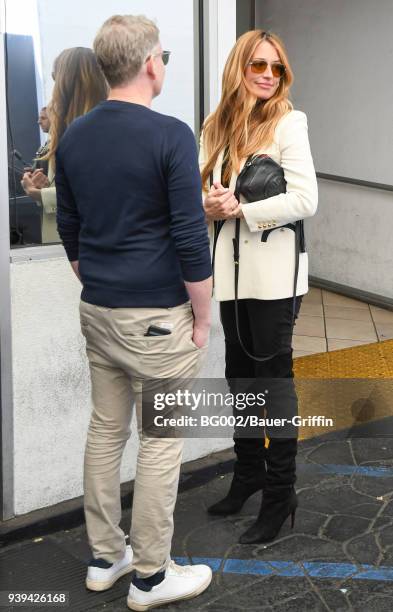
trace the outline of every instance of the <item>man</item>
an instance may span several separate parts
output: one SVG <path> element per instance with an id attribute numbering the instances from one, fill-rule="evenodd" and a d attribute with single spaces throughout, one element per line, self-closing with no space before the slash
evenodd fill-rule
<path id="1" fill-rule="evenodd" d="M 38 197 L 37 191 L 50 185 L 47 175 L 48 175 L 48 162 L 40 158 L 45 157 L 48 152 L 48 147 L 49 141 L 47 140 L 37 151 L 34 159 L 30 167 L 26 168 L 21 182 L 26 194 L 36 200 Z M 50 120 L 48 111 L 48 107 L 44 106 L 40 110 L 37 122 L 44 134 L 48 134 L 50 130 Z"/>
<path id="2" fill-rule="evenodd" d="M 50 129 L 50 120 L 48 112 L 48 108 L 49 107 L 46 106 L 42 107 L 39 113 L 38 121 L 37 122 L 41 129 L 43 133 L 48 134 Z"/>
<path id="3" fill-rule="evenodd" d="M 45 175 L 45 178 L 40 176 L 41 180 L 37 181 L 37 185 L 39 188 L 43 187 L 47 187 L 49 183 L 46 178 L 48 174 L 48 160 L 42 160 L 41 158 L 46 156 L 48 152 L 48 145 L 49 143 L 47 139 L 44 145 L 41 146 L 36 153 L 35 158 L 32 165 L 31 172 L 33 172 L 36 170 L 42 170 L 42 174 Z M 40 110 L 39 116 L 37 122 L 41 129 L 44 134 L 49 134 L 50 128 L 50 119 L 47 105 Z"/>
<path id="4" fill-rule="evenodd" d="M 162 89 L 169 52 L 162 51 L 157 26 L 144 17 L 114 16 L 105 22 L 95 39 L 93 50 L 110 86 L 109 98 L 69 127 L 59 146 L 56 159 L 57 215 L 59 232 L 72 267 L 83 284 L 80 308 L 82 332 L 86 339 L 92 386 L 93 407 L 86 445 L 84 483 L 86 525 L 93 556 L 85 582 L 91 590 L 103 590 L 110 587 L 120 576 L 135 568 L 127 602 L 130 609 L 141 610 L 201 593 L 211 582 L 211 569 L 205 565 L 181 567 L 169 560 L 182 447 L 182 439 L 147 437 L 141 427 L 141 388 L 143 380 L 151 378 L 191 378 L 196 376 L 206 351 L 210 324 L 211 269 L 207 232 L 201 200 L 201 187 L 194 136 L 188 126 L 178 120 L 152 111 L 149 105 Z M 123 531 L 120 527 L 120 466 L 122 453 L 128 437 L 133 397 L 135 397 L 140 442 L 137 462 L 130 538 L 132 547 L 126 547 Z"/>

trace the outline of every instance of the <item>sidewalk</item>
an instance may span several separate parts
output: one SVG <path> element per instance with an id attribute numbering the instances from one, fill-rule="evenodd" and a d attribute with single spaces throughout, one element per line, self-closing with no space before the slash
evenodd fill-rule
<path id="1" fill-rule="evenodd" d="M 258 511 L 260 495 L 256 493 L 245 505 L 240 514 L 226 518 L 209 517 L 205 508 L 226 493 L 230 480 L 230 473 L 218 476 L 180 493 L 176 508 L 173 556 L 183 563 L 193 560 L 209 563 L 214 571 L 213 582 L 207 591 L 196 599 L 160 608 L 173 611 L 204 610 L 219 612 L 270 610 L 279 612 L 360 611 L 391 611 L 393 607 L 393 439 L 383 437 L 334 441 L 309 440 L 301 443 L 298 458 L 298 482 L 299 506 L 293 533 L 287 521 L 276 541 L 268 545 L 239 545 L 236 540 L 252 521 Z M 123 577 L 111 590 L 101 594 L 87 592 L 84 586 L 85 565 L 90 557 L 84 525 L 70 530 L 54 533 L 35 542 L 31 540 L 10 545 L 0 550 L 0 589 L 70 591 L 70 610 L 125 611 L 130 576 Z M 130 522 L 130 510 L 123 512 L 122 527 L 127 532 Z M 217 454 L 217 460 L 227 458 L 228 453 Z"/>
<path id="2" fill-rule="evenodd" d="M 312 286 L 303 298 L 298 318 L 294 329 L 293 344 L 294 351 L 293 356 L 298 357 L 323 352 L 329 352 L 350 347 L 364 345 L 374 342 L 380 342 L 393 338 L 393 312 L 367 303 Z"/>

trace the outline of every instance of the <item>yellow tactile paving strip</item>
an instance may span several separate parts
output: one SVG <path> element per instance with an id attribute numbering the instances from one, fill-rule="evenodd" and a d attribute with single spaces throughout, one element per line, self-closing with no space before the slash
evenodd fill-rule
<path id="1" fill-rule="evenodd" d="M 302 417 L 319 416 L 333 419 L 334 426 L 318 426 L 310 425 L 299 428 L 300 439 L 306 439 L 372 422 L 393 416 L 393 339 L 387 341 L 358 346 L 326 353 L 320 353 L 294 359 L 294 367 L 296 387 L 299 400 L 299 413 Z"/>
<path id="2" fill-rule="evenodd" d="M 368 344 L 330 352 L 300 357 L 294 359 L 294 370 L 296 378 L 328 378 L 332 379 L 341 378 L 393 378 L 393 340 Z"/>

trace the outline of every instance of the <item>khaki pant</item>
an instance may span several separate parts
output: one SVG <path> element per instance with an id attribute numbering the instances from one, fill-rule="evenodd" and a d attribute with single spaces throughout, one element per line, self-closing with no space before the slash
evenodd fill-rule
<path id="1" fill-rule="evenodd" d="M 123 557 L 125 550 L 124 534 L 119 525 L 121 517 L 120 488 L 120 467 L 123 450 L 130 435 L 130 423 L 135 400 L 139 439 L 139 446 L 134 491 L 130 540 L 134 555 L 133 564 L 140 577 L 147 577 L 165 568 L 169 562 L 173 525 L 173 513 L 176 500 L 183 444 L 183 439 L 158 438 L 148 437 L 143 434 L 141 424 L 141 398 L 142 380 L 152 378 L 193 378 L 198 374 L 207 346 L 200 349 L 192 342 L 193 317 L 190 303 L 171 308 L 106 308 L 80 302 L 81 330 L 85 337 L 91 377 L 93 408 L 87 436 L 84 471 L 84 504 L 88 537 L 94 558 L 102 558 L 110 562 L 118 561 Z M 174 326 L 170 335 L 145 337 L 149 325 L 167 321 Z"/>

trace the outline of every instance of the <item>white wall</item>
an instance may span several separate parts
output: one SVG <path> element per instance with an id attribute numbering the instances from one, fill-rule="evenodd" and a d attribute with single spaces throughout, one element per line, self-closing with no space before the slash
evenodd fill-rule
<path id="1" fill-rule="evenodd" d="M 393 184 L 393 162 L 392 153 L 393 119 L 390 90 L 393 80 L 376 67 L 376 57 L 382 57 L 382 68 L 393 54 L 392 37 L 385 33 L 391 31 L 393 24 L 392 1 L 386 0 L 378 1 L 378 10 L 366 0 L 350 1 L 326 0 L 266 0 L 256 3 L 256 26 L 274 31 L 283 38 L 295 76 L 292 92 L 293 105 L 307 114 L 311 147 L 317 172 L 336 174 L 362 180 L 372 180 Z M 306 234 L 310 257 L 310 275 L 386 297 L 393 297 L 392 272 L 393 250 L 389 233 L 393 220 L 393 192 L 319 180 L 319 207 L 315 218 L 306 221 Z"/>
<path id="2" fill-rule="evenodd" d="M 391 243 L 391 229 L 393 225 L 393 193 L 347 184 L 333 182 L 319 179 L 319 208 L 316 216 L 306 220 L 306 237 L 310 255 L 310 275 L 354 288 L 393 299 L 393 249 Z"/>
<path id="3" fill-rule="evenodd" d="M 314 152 L 318 168 L 321 172 L 388 184 L 393 184 L 392 149 L 393 127 L 392 98 L 393 94 L 393 79 L 388 75 L 393 57 L 393 0 L 379 0 L 374 3 L 367 0 L 265 0 L 256 4 L 256 17 L 258 25 L 277 32 L 284 40 L 295 75 L 295 80 L 292 90 L 295 101 L 307 110 L 313 125 Z"/>
<path id="4" fill-rule="evenodd" d="M 84 339 L 79 330 L 78 311 L 80 285 L 74 276 L 67 260 L 63 257 L 58 259 L 13 263 L 11 267 L 12 293 L 12 320 L 14 387 L 14 424 L 15 514 L 21 514 L 82 495 L 83 453 L 91 407 L 90 400 L 90 387 Z M 220 323 L 215 315 L 207 363 L 199 376 L 209 378 L 220 378 L 224 376 L 224 346 Z M 232 445 L 231 439 L 210 439 L 187 439 L 183 459 L 188 461 Z M 122 482 L 134 478 L 137 442 L 136 427 L 127 445 L 122 464 Z"/>
<path id="5" fill-rule="evenodd" d="M 113 0 L 109 3 L 105 0 L 38 0 L 45 99 L 49 101 L 53 85 L 51 75 L 54 58 L 64 49 L 75 46 L 91 47 L 96 33 L 107 18 L 114 14 L 142 14 L 155 21 L 159 27 L 163 48 L 172 51 L 163 92 L 153 103 L 153 108 L 162 113 L 175 116 L 184 121 L 194 130 L 194 39 L 193 0 L 173 0 L 168 3 L 157 0 Z"/>

